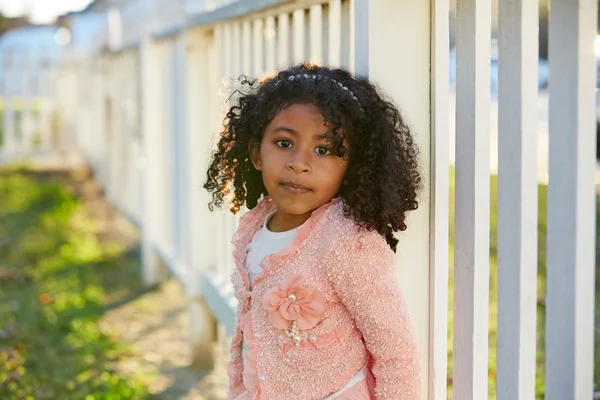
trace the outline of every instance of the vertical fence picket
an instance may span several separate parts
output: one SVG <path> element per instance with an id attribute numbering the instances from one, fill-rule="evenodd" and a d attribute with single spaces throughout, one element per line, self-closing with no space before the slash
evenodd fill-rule
<path id="1" fill-rule="evenodd" d="M 319 63 L 319 64 L 323 63 L 323 12 L 321 4 L 316 4 L 310 7 L 309 22 L 310 32 L 310 36 L 309 58 L 311 62 Z"/>
<path id="2" fill-rule="evenodd" d="M 241 73 L 246 71 L 240 71 L 242 53 L 241 49 L 242 43 L 241 34 L 242 28 L 240 23 L 241 22 L 237 21 L 233 23 L 232 38 L 232 53 L 233 51 L 232 60 L 232 64 L 235 66 L 235 70 L 232 71 L 232 78 L 238 78 Z"/>
<path id="3" fill-rule="evenodd" d="M 253 62 L 254 60 L 253 69 L 253 75 L 257 77 L 263 74 L 264 70 L 264 66 L 263 62 L 264 58 L 264 24 L 262 19 L 256 19 L 253 23 L 253 56 L 254 54 Z"/>
<path id="4" fill-rule="evenodd" d="M 252 40 L 252 35 L 251 22 L 248 20 L 244 20 L 242 23 L 242 65 L 243 73 L 248 76 L 252 74 L 251 68 L 253 64 L 252 63 L 252 46 L 251 48 Z"/>
<path id="5" fill-rule="evenodd" d="M 305 9 L 298 9 L 293 12 L 293 44 L 292 55 L 293 63 L 297 64 L 305 61 L 305 52 L 304 54 L 305 46 Z"/>
<path id="6" fill-rule="evenodd" d="M 470 400 L 487 398 L 488 366 L 489 264 L 490 188 L 489 112 L 490 108 L 490 48 L 491 6 L 490 1 L 462 0 L 457 3 L 456 18 L 456 51 L 457 63 L 456 94 L 456 130 L 455 211 L 454 293 L 453 399 Z"/>
<path id="7" fill-rule="evenodd" d="M 518 0 L 513 2 L 503 2 L 499 4 L 499 90 L 498 241 L 498 328 L 497 351 L 497 380 L 496 391 L 498 400 L 535 398 L 537 255 L 537 76 L 538 50 L 538 5 L 532 2 Z"/>
<path id="8" fill-rule="evenodd" d="M 449 176 L 448 172 L 449 158 L 449 130 L 448 126 L 449 114 L 448 98 L 449 94 L 449 7 L 448 0 L 436 0 L 432 5 L 432 21 L 433 27 L 431 39 L 432 55 L 431 87 L 432 93 L 431 109 L 432 141 L 431 151 L 432 163 L 431 235 L 431 265 L 430 290 L 431 298 L 429 311 L 430 315 L 429 362 L 429 399 L 446 400 L 447 394 L 448 341 L 447 335 L 448 325 L 448 260 L 449 188 Z"/>
<path id="9" fill-rule="evenodd" d="M 550 84 L 549 115 L 549 176 L 547 212 L 546 344 L 546 400 L 589 399 L 593 397 L 594 337 L 595 229 L 595 194 L 594 174 L 596 165 L 595 154 L 595 65 L 594 42 L 596 35 L 597 4 L 595 0 L 554 0 L 549 23 Z"/>
<path id="10" fill-rule="evenodd" d="M 329 5 L 328 24 L 329 28 L 328 35 L 329 42 L 328 47 L 328 64 L 333 67 L 338 67 L 342 65 L 341 56 L 342 58 L 342 0 L 330 0 Z"/>
<path id="11" fill-rule="evenodd" d="M 266 48 L 265 69 L 268 71 L 273 71 L 276 67 L 276 22 L 274 16 L 268 16 L 265 20 L 265 36 Z"/>
<path id="12" fill-rule="evenodd" d="M 277 33 L 277 42 L 278 44 L 277 53 L 278 59 L 277 57 L 278 68 L 284 68 L 289 62 L 289 49 L 290 45 L 289 26 L 289 13 L 283 13 L 278 16 L 277 25 L 278 32 Z"/>

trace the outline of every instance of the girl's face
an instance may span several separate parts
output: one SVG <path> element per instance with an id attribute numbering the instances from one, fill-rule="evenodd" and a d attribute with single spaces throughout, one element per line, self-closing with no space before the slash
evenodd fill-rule
<path id="1" fill-rule="evenodd" d="M 325 125 L 323 116 L 318 108 L 312 104 L 294 104 L 279 112 L 267 126 L 260 145 L 251 149 L 251 159 L 256 169 L 262 172 L 263 181 L 268 193 L 278 206 L 278 212 L 286 214 L 291 217 L 309 217 L 312 211 L 331 200 L 338 192 L 342 184 L 348 165 L 346 158 L 341 158 L 333 153 L 330 140 L 326 136 L 331 128 Z"/>

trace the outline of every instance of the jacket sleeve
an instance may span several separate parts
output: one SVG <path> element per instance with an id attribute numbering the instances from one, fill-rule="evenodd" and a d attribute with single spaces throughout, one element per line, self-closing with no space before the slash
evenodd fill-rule
<path id="1" fill-rule="evenodd" d="M 230 357 L 227 370 L 229 381 L 227 395 L 227 400 L 233 400 L 245 391 L 242 374 L 243 372 L 242 349 L 242 333 L 239 326 L 241 307 L 239 303 L 236 309 L 236 321 L 235 332 L 230 345 Z"/>
<path id="2" fill-rule="evenodd" d="M 358 328 L 362 333 L 365 344 L 373 359 L 372 370 L 375 380 L 375 400 L 421 400 L 420 357 L 413 328 L 395 276 L 393 264 L 393 253 L 383 237 L 375 231 L 360 230 L 340 243 L 342 245 L 328 271 L 329 278 L 335 291 L 354 319 Z"/>

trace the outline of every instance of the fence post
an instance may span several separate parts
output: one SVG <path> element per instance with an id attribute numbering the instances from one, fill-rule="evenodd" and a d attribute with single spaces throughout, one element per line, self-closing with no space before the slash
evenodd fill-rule
<path id="1" fill-rule="evenodd" d="M 205 177 L 205 172 L 209 162 L 208 158 L 212 146 L 211 139 L 214 128 L 211 112 L 212 108 L 210 103 L 214 96 L 210 82 L 209 52 L 210 38 L 206 32 L 199 30 L 186 32 L 187 46 L 187 95 L 188 109 L 194 111 L 187 113 L 188 161 L 189 179 L 187 183 L 189 189 L 189 222 L 190 252 L 190 266 L 187 292 L 190 296 L 189 305 L 191 328 L 191 340 L 194 351 L 194 362 L 207 367 L 215 363 L 215 344 L 217 340 L 217 323 L 200 292 L 201 279 L 215 264 L 215 237 L 213 228 L 217 218 L 207 207 L 211 197 L 202 187 Z"/>
<path id="2" fill-rule="evenodd" d="M 142 149 L 144 161 L 144 168 L 142 174 L 142 209 L 141 228 L 143 281 L 146 285 L 156 284 L 161 281 L 165 271 L 155 248 L 156 240 L 158 239 L 159 219 L 164 217 L 161 213 L 158 198 L 161 194 L 158 186 L 160 179 L 160 163 L 156 162 L 160 157 L 160 103 L 157 95 L 161 91 L 156 87 L 162 82 L 158 74 L 158 65 L 160 61 L 156 54 L 156 47 L 148 33 L 141 40 L 139 51 L 140 81 L 140 94 Z"/>
<path id="3" fill-rule="evenodd" d="M 431 188 L 430 143 L 431 110 L 430 101 L 431 79 L 430 71 L 431 63 L 431 6 L 429 1 L 409 2 L 392 2 L 384 0 L 354 0 L 354 10 L 356 54 L 355 66 L 357 74 L 368 77 L 382 87 L 400 108 L 405 122 L 411 127 L 416 143 L 419 147 L 423 186 L 423 190 L 419 198 L 419 209 L 410 213 L 408 234 L 401 234 L 397 252 L 396 271 L 417 335 L 418 343 L 421 353 L 423 399 L 428 398 L 429 382 L 428 371 L 430 328 L 429 313 L 430 291 L 430 211 Z M 400 52 L 389 52 L 390 42 L 404 51 Z"/>
<path id="4" fill-rule="evenodd" d="M 447 395 L 448 340 L 447 336 L 448 324 L 448 306 L 449 272 L 448 268 L 449 234 L 449 175 L 448 171 L 449 159 L 449 104 L 449 4 L 448 0 L 436 0 L 431 3 L 432 28 L 431 33 L 431 152 L 431 200 L 430 227 L 431 231 L 430 258 L 430 302 L 429 313 L 430 317 L 429 338 L 429 399 L 445 400 Z"/>

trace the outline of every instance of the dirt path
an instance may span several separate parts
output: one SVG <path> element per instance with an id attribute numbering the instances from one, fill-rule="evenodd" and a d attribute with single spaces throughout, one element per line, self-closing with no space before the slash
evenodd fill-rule
<path id="1" fill-rule="evenodd" d="M 107 309 L 100 322 L 101 330 L 113 340 L 130 348 L 131 352 L 114 366 L 124 373 L 141 374 L 149 384 L 153 399 L 164 400 L 180 399 L 221 400 L 226 399 L 227 377 L 226 371 L 227 353 L 223 344 L 218 349 L 218 360 L 215 368 L 210 371 L 197 369 L 192 363 L 192 351 L 189 339 L 189 316 L 186 299 L 179 283 L 171 279 L 154 288 L 144 288 L 140 281 L 140 276 L 134 267 L 133 274 L 123 271 L 120 277 L 128 283 L 119 282 L 109 283 L 106 293 Z M 89 169 L 80 163 L 75 163 L 67 170 L 56 160 L 29 160 L 29 164 L 39 172 L 51 176 L 62 176 L 77 194 L 97 226 L 97 233 L 100 238 L 116 240 L 128 248 L 130 253 L 139 255 L 139 231 L 105 200 L 100 184 L 94 180 Z"/>
<path id="2" fill-rule="evenodd" d="M 225 360 L 221 356 L 221 361 L 213 371 L 203 371 L 194 367 L 191 363 L 191 348 L 189 344 L 189 316 L 184 295 L 179 284 L 173 280 L 169 280 L 155 290 L 142 295 L 136 299 L 114 308 L 107 312 L 101 323 L 102 330 L 115 339 L 131 346 L 135 355 L 117 367 L 124 371 L 140 371 L 152 377 L 151 392 L 156 394 L 155 398 L 160 400 L 183 399 L 218 400 L 225 399 L 227 382 Z"/>

